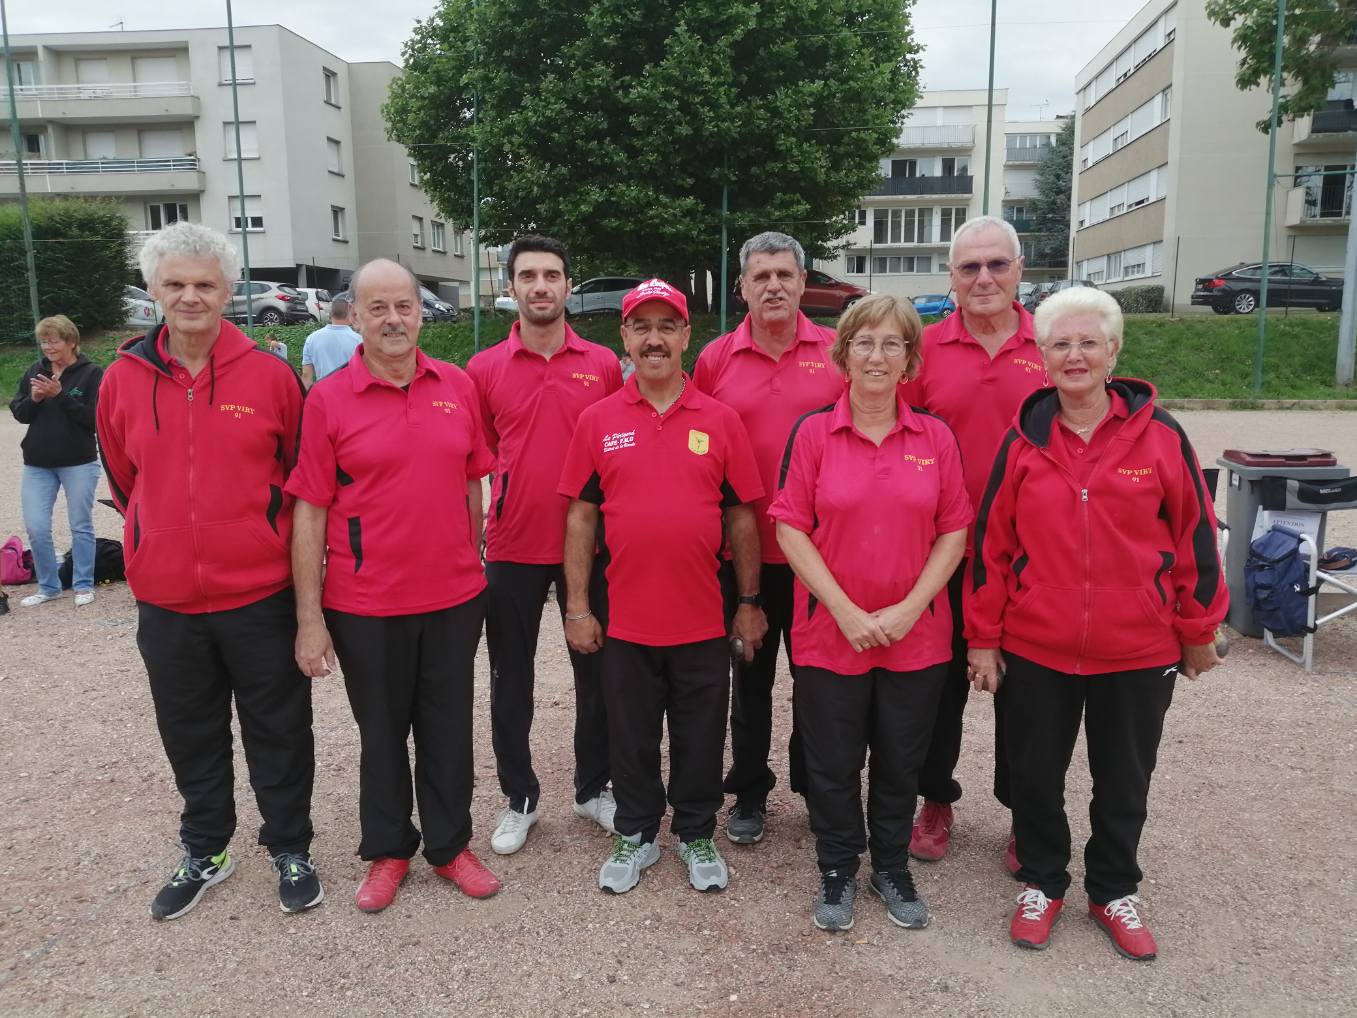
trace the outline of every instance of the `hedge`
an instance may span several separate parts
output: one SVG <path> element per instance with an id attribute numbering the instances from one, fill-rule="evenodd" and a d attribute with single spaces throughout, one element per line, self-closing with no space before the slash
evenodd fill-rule
<path id="1" fill-rule="evenodd" d="M 65 314 L 84 332 L 120 327 L 125 321 L 124 288 L 130 279 L 127 225 L 117 203 L 109 199 L 63 198 L 31 200 L 29 206 L 33 232 L 40 315 Z M 0 264 L 6 268 L 0 275 L 0 342 L 32 342 L 33 326 L 20 210 L 17 204 L 0 205 Z"/>
<path id="2" fill-rule="evenodd" d="M 1165 288 L 1161 285 L 1143 285 L 1122 288 L 1117 290 L 1109 291 L 1119 305 L 1123 313 L 1157 313 L 1165 310 Z"/>

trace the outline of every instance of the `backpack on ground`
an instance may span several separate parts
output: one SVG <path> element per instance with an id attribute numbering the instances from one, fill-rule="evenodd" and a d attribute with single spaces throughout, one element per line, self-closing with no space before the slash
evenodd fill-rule
<path id="1" fill-rule="evenodd" d="M 1309 559 L 1301 554 L 1300 534 L 1279 525 L 1275 526 L 1252 542 L 1245 566 L 1246 593 L 1256 621 L 1277 636 L 1297 636 L 1311 633 L 1316 630 L 1307 624 L 1309 601 L 1318 588 L 1308 587 Z"/>
<path id="2" fill-rule="evenodd" d="M 106 584 L 126 579 L 122 543 L 116 540 L 104 538 L 96 538 L 94 573 L 94 581 L 96 585 Z M 70 589 L 73 585 L 73 552 L 68 550 L 59 568 L 59 579 L 63 589 Z"/>
<path id="3" fill-rule="evenodd" d="M 14 585 L 30 583 L 35 579 L 31 552 L 25 549 L 21 539 L 17 536 L 11 536 L 0 545 L 0 583 Z"/>

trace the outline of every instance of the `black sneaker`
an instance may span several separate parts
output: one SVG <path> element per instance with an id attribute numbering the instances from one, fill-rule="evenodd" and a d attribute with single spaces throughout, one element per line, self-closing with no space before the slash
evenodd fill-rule
<path id="1" fill-rule="evenodd" d="M 742 803 L 737 801 L 728 814 L 726 830 L 727 836 L 730 841 L 737 844 L 754 844 L 760 841 L 764 835 L 765 817 L 765 806 L 761 803 Z"/>
<path id="2" fill-rule="evenodd" d="M 921 929 L 927 927 L 930 918 L 926 904 L 916 891 L 908 868 L 895 871 L 874 872 L 870 879 L 870 887 L 885 903 L 889 919 L 898 926 L 909 929 Z"/>
<path id="3" fill-rule="evenodd" d="M 194 908 L 207 889 L 229 877 L 234 870 L 234 863 L 226 850 L 215 856 L 193 857 L 186 849 L 183 857 L 168 881 L 151 904 L 150 912 L 153 918 L 159 920 L 171 920 L 179 918 Z"/>
<path id="4" fill-rule="evenodd" d="M 314 862 L 308 854 L 282 852 L 271 857 L 271 864 L 279 876 L 279 898 L 281 910 L 290 913 L 302 912 L 318 905 L 325 899 L 323 887 L 316 873 Z"/>
<path id="5" fill-rule="evenodd" d="M 815 900 L 813 918 L 816 928 L 828 931 L 849 931 L 854 926 L 854 903 L 858 883 L 853 875 L 835 869 L 821 874 L 821 889 Z"/>

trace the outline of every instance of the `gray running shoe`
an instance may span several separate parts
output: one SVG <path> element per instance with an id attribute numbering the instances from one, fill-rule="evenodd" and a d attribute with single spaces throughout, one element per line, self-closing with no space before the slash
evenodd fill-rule
<path id="1" fill-rule="evenodd" d="M 727 836 L 730 841 L 737 844 L 754 844 L 760 841 L 764 835 L 766 809 L 762 804 L 737 802 L 728 815 L 726 830 Z"/>
<path id="2" fill-rule="evenodd" d="M 687 865 L 690 883 L 698 891 L 718 891 L 726 888 L 729 878 L 729 872 L 725 862 L 717 850 L 711 838 L 702 838 L 687 842 L 681 842 L 679 850 L 680 859 Z"/>
<path id="3" fill-rule="evenodd" d="M 854 926 L 854 905 L 857 889 L 857 882 L 854 876 L 832 869 L 821 874 L 821 888 L 815 900 L 814 923 L 817 928 L 828 931 L 848 931 Z"/>
<path id="4" fill-rule="evenodd" d="M 660 850 L 656 842 L 642 843 L 640 834 L 630 836 L 614 835 L 612 852 L 599 871 L 599 886 L 603 891 L 614 894 L 626 893 L 637 885 L 642 871 L 655 863 L 660 857 Z"/>
<path id="5" fill-rule="evenodd" d="M 916 892 L 910 872 L 906 869 L 886 872 L 874 872 L 870 879 L 870 887 L 884 901 L 890 921 L 906 929 L 923 929 L 929 924 L 929 915 L 926 904 Z"/>

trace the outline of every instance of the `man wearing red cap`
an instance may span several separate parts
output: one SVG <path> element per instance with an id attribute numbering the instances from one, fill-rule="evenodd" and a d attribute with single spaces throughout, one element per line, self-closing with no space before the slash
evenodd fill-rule
<path id="1" fill-rule="evenodd" d="M 620 390 L 582 411 L 564 464 L 559 493 L 570 497 L 564 555 L 567 642 L 580 654 L 600 652 L 616 808 L 614 848 L 599 872 L 599 887 L 614 894 L 629 891 L 660 855 L 657 838 L 667 799 L 660 766 L 661 733 L 667 715 L 670 739 L 669 805 L 691 885 L 700 891 L 721 890 L 729 873 L 711 838 L 722 799 L 722 766 L 729 685 L 728 648 L 718 571 L 724 531 L 728 534 L 741 603 L 731 627 L 749 659 L 760 644 L 767 625 L 754 601 L 759 575 L 758 534 L 751 502 L 764 492 L 746 430 L 735 411 L 697 391 L 681 368 L 681 357 L 692 335 L 684 295 L 655 278 L 627 293 L 622 306 L 622 339 L 636 370 Z M 589 579 L 597 545 L 605 560 L 606 632 L 590 599 Z"/>

